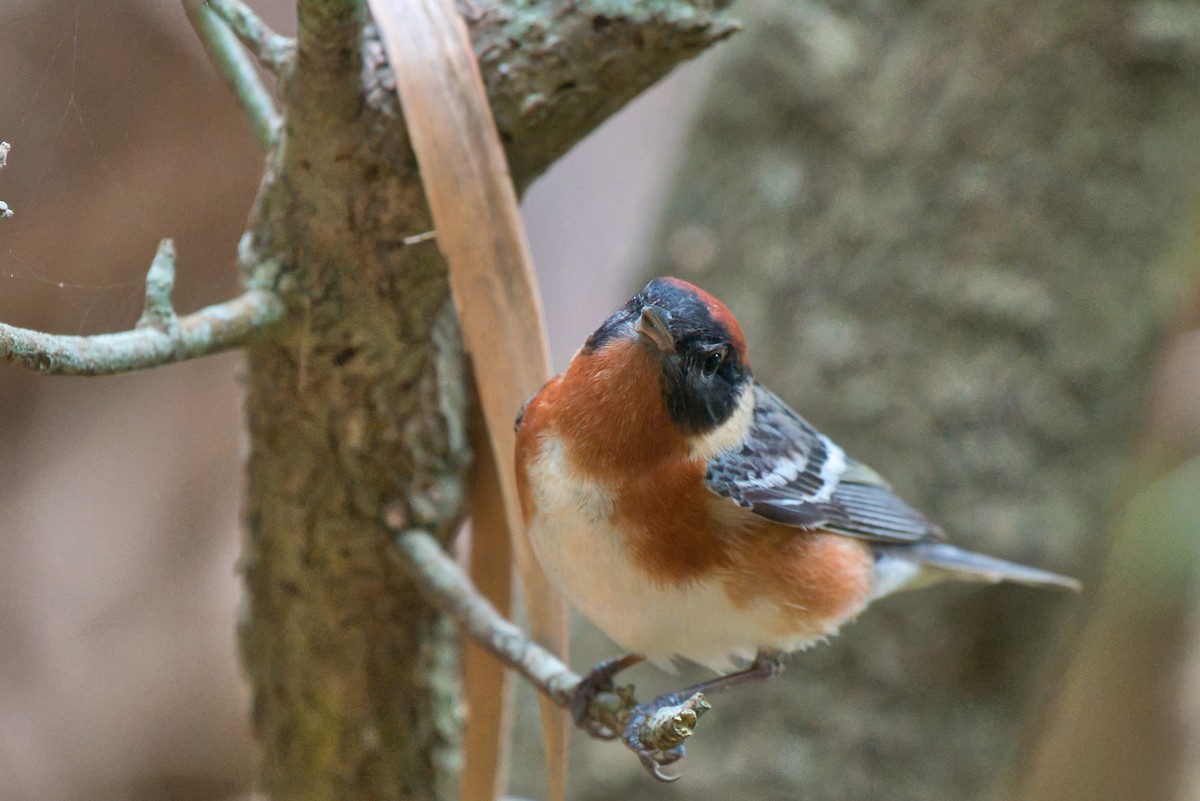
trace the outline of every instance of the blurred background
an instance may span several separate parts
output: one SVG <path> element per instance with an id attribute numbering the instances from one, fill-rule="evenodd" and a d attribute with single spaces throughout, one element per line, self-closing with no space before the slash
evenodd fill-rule
<path id="1" fill-rule="evenodd" d="M 575 739 L 573 798 L 854 798 L 1200 799 L 1200 640 L 1194 599 L 1200 516 L 1200 308 L 1196 194 L 1200 149 L 1200 4 L 1145 2 L 923 2 L 743 0 L 732 8 L 746 31 L 638 99 L 537 182 L 524 201 L 557 366 L 651 274 L 672 273 L 704 285 L 731 307 L 745 326 L 757 375 L 969 546 L 1081 576 L 1088 588 L 1080 598 L 1016 588 L 948 587 L 888 600 L 829 644 L 796 657 L 781 680 L 722 700 L 701 726 L 677 786 L 654 785 L 621 747 Z M 105 379 L 44 378 L 0 368 L 0 800 L 234 799 L 253 793 L 254 755 L 233 639 L 238 599 L 239 357 L 225 355 L 143 374 Z M 0 193 L 16 215 L 0 222 L 0 321 L 66 334 L 128 329 L 140 314 L 144 274 L 160 237 L 175 236 L 180 256 L 175 306 L 186 312 L 235 292 L 234 250 L 260 176 L 262 156 L 175 4 L 140 0 L 6 0 L 0 7 L 0 139 L 13 144 Z M 520 692 L 511 791 L 534 798 L 542 791 L 532 695 Z M 616 649 L 580 621 L 572 664 L 578 671 Z M 647 693 L 699 678 L 640 669 L 631 676 Z M 254 3 L 279 30 L 291 29 L 287 2 Z"/>

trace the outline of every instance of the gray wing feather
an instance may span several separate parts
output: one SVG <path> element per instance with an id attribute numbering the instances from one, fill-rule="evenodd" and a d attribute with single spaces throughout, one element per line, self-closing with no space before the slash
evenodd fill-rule
<path id="1" fill-rule="evenodd" d="M 884 542 L 911 543 L 939 536 L 939 529 L 894 495 L 886 482 L 870 468 L 844 454 L 839 447 L 800 417 L 772 392 L 756 383 L 754 408 L 750 430 L 739 445 L 710 459 L 705 479 L 709 490 L 769 520 L 803 528 L 826 528 L 846 535 Z"/>

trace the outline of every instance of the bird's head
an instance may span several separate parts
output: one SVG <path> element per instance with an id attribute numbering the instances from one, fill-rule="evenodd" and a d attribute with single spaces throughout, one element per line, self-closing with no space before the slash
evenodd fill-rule
<path id="1" fill-rule="evenodd" d="M 662 395 L 671 420 L 682 433 L 690 437 L 705 437 L 718 430 L 745 407 L 751 383 L 751 372 L 747 362 L 745 340 L 739 325 L 727 308 L 710 294 L 687 282 L 675 278 L 661 277 L 651 281 L 620 310 L 611 316 L 588 340 L 583 353 L 595 353 L 615 344 L 633 341 L 656 363 Z"/>

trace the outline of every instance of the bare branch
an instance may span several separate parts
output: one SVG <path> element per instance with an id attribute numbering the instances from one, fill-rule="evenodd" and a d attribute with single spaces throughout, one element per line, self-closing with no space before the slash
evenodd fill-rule
<path id="1" fill-rule="evenodd" d="M 475 13 L 467 16 L 496 123 L 505 145 L 514 180 L 520 190 L 592 129 L 678 65 L 735 34 L 742 26 L 717 12 L 726 2 L 628 2 L 612 0 L 566 3 L 548 0 L 519 4 L 493 0 L 474 0 Z"/>
<path id="2" fill-rule="evenodd" d="M 263 147 L 270 148 L 276 143 L 281 120 L 272 95 L 265 87 L 255 67 L 240 44 L 233 31 L 214 10 L 213 3 L 208 0 L 183 0 L 185 11 L 213 63 L 234 93 L 247 116 L 250 128 Z"/>
<path id="3" fill-rule="evenodd" d="M 332 86 L 341 86 L 357 94 L 361 64 L 362 27 L 365 13 L 363 0 L 297 0 L 297 67 L 308 77 L 324 76 Z"/>
<path id="4" fill-rule="evenodd" d="M 410 529 L 397 535 L 396 543 L 408 558 L 413 575 L 437 606 L 449 614 L 478 645 L 515 670 L 558 706 L 568 708 L 582 679 L 555 656 L 528 638 L 520 629 L 497 613 L 494 608 L 474 587 L 433 537 L 423 531 Z"/>
<path id="5" fill-rule="evenodd" d="M 173 241 L 168 238 L 161 241 L 146 278 L 145 302 L 143 314 L 136 325 L 138 329 L 152 327 L 170 335 L 176 335 L 179 329 L 179 322 L 171 301 L 175 277 L 175 251 Z"/>
<path id="6" fill-rule="evenodd" d="M 207 307 L 182 318 L 177 318 L 169 300 L 174 278 L 174 246 L 169 238 L 161 242 L 147 277 L 145 310 L 134 331 L 88 336 L 56 335 L 0 324 L 0 361 L 22 366 L 48 374 L 71 375 L 107 375 L 134 371 L 212 354 L 243 345 L 263 335 L 284 318 L 284 305 L 274 293 L 259 289 L 252 289 L 229 301 Z"/>
<path id="7" fill-rule="evenodd" d="M 330 53 L 360 38 L 364 7 L 362 0 L 297 0 L 297 17 L 300 46 L 307 51 L 309 47 L 318 47 Z"/>
<path id="8" fill-rule="evenodd" d="M 520 192 L 578 141 L 640 93 L 682 63 L 735 34 L 741 26 L 718 11 L 728 4 L 683 0 L 633 3 L 612 0 L 566 3 L 559 0 L 531 0 L 517 4 L 506 0 L 460 0 L 459 7 L 466 19 L 495 121 L 505 148 L 513 179 Z M 394 80 L 374 23 L 364 32 L 368 100 L 398 118 L 399 111 L 388 107 L 394 102 Z"/>
<path id="9" fill-rule="evenodd" d="M 583 680 L 552 654 L 532 641 L 516 626 L 499 615 L 492 606 L 475 588 L 433 537 L 421 530 L 409 529 L 397 534 L 394 541 L 407 558 L 406 565 L 410 573 L 433 602 L 451 617 L 476 644 L 519 673 L 544 695 L 560 707 L 570 709 Z M 678 760 L 679 747 L 693 732 L 698 719 L 709 707 L 701 694 L 695 693 L 680 702 L 663 705 L 651 704 L 651 712 L 638 705 L 630 687 L 622 687 L 610 692 L 597 692 L 587 715 L 609 731 L 623 732 L 631 720 L 635 722 L 637 748 L 626 735 L 624 741 L 645 763 L 647 751 L 673 755 L 668 761 Z M 664 777 L 647 765 L 658 778 Z"/>
<path id="10" fill-rule="evenodd" d="M 637 722 L 639 738 L 643 743 L 655 743 L 654 747 L 664 750 L 678 746 L 694 733 L 694 729 L 699 717 L 711 707 L 700 693 L 695 693 L 680 704 L 662 707 Z"/>
<path id="11" fill-rule="evenodd" d="M 205 0 L 208 6 L 232 32 L 263 68 L 277 75 L 290 61 L 294 55 L 296 44 L 294 39 L 277 33 L 264 23 L 251 8 L 239 0 Z"/>

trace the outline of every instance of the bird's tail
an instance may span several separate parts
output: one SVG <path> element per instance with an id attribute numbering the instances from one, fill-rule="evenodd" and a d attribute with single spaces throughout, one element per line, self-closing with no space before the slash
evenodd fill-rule
<path id="1" fill-rule="evenodd" d="M 876 584 L 874 598 L 903 590 L 916 588 L 948 579 L 997 583 L 1007 581 L 1033 586 L 1054 586 L 1077 591 L 1083 586 L 1074 578 L 969 551 L 947 543 L 929 542 L 909 545 L 877 547 Z"/>

